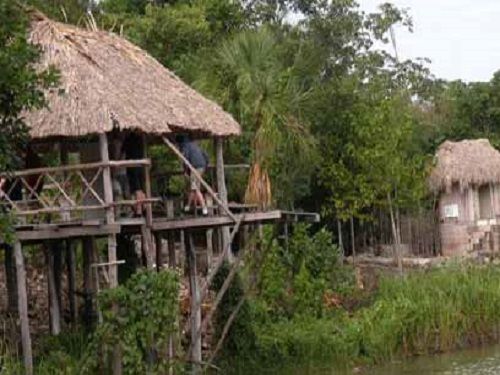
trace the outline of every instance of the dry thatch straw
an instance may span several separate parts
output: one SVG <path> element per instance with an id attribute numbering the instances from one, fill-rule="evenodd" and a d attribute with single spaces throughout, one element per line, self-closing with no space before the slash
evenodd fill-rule
<path id="1" fill-rule="evenodd" d="M 216 104 L 208 100 L 192 89 L 147 53 L 126 40 L 109 32 L 84 30 L 76 27 L 52 21 L 40 13 L 33 13 L 30 41 L 42 48 L 41 69 L 53 65 L 60 71 L 61 77 L 60 88 L 47 93 L 49 108 L 24 114 L 34 139 L 58 136 L 75 137 L 110 131 L 115 127 L 122 129 L 133 129 L 155 134 L 178 132 L 192 132 L 206 135 L 227 136 L 240 134 L 240 125 Z"/>
<path id="2" fill-rule="evenodd" d="M 245 195 L 245 202 L 251 204 L 255 204 L 262 209 L 266 209 L 270 207 L 272 202 L 271 183 L 267 171 L 261 167 L 259 163 L 255 162 L 252 166 L 249 174 L 249 178 L 247 187 Z"/>
<path id="3" fill-rule="evenodd" d="M 461 190 L 463 190 L 472 185 L 479 186 L 484 184 L 500 182 L 500 153 L 490 143 L 487 139 L 478 139 L 476 140 L 466 140 L 458 142 L 445 141 L 439 148 L 436 155 L 436 164 L 430 176 L 429 182 L 431 190 L 436 193 L 443 191 L 450 191 L 452 186 L 457 183 Z"/>

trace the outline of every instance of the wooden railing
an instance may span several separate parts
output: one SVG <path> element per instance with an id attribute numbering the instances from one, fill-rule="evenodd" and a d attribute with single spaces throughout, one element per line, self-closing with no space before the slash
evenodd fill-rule
<path id="1" fill-rule="evenodd" d="M 151 162 L 148 158 L 140 160 L 130 160 L 103 162 L 32 169 L 0 174 L 0 202 L 3 207 L 18 217 L 40 216 L 55 216 L 59 215 L 61 220 L 66 221 L 83 216 L 84 212 L 107 209 L 111 206 L 131 206 L 138 203 L 133 199 L 119 199 L 115 197 L 112 204 L 106 203 L 103 190 L 104 169 L 109 167 L 114 172 L 121 168 L 145 168 L 144 177 L 148 179 Z M 146 199 L 149 203 L 152 199 L 146 191 Z M 148 185 L 150 181 L 144 181 L 144 186 Z"/>

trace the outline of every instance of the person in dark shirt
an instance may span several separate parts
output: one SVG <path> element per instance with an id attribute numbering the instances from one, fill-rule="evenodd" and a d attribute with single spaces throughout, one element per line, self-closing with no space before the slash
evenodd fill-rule
<path id="1" fill-rule="evenodd" d="M 189 162 L 198 172 L 202 177 L 208 165 L 208 156 L 205 151 L 202 150 L 197 143 L 191 140 L 186 136 L 177 136 L 176 141 L 179 146 L 180 150 Z M 202 214 L 207 216 L 208 212 L 205 199 L 201 191 L 200 181 L 194 175 L 187 166 L 184 166 L 185 173 L 189 180 L 190 190 L 188 194 L 188 200 L 187 204 L 184 208 L 185 212 L 189 212 L 193 204 L 195 208 L 199 204 L 202 208 Z"/>

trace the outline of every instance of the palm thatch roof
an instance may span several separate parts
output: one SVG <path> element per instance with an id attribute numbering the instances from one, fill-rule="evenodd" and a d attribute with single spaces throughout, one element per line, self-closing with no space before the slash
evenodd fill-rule
<path id="1" fill-rule="evenodd" d="M 48 108 L 24 114 L 33 138 L 43 138 L 57 136 L 75 137 L 110 131 L 115 127 L 122 129 L 133 129 L 155 134 L 178 132 L 193 132 L 208 135 L 227 136 L 240 134 L 240 126 L 232 117 L 213 102 L 205 98 L 187 85 L 148 54 L 128 41 L 110 32 L 86 30 L 53 21 L 37 12 L 32 17 L 30 40 L 33 44 L 39 45 L 42 51 L 40 68 L 54 66 L 61 72 L 60 87 L 47 93 Z"/>
<path id="2" fill-rule="evenodd" d="M 431 190 L 435 192 L 445 191 L 449 191 L 454 184 L 458 184 L 461 190 L 473 185 L 478 186 L 489 183 L 500 183 L 500 152 L 495 149 L 487 139 L 478 139 L 476 140 L 467 140 L 456 142 L 446 141 L 437 149 L 435 166 L 429 180 Z"/>

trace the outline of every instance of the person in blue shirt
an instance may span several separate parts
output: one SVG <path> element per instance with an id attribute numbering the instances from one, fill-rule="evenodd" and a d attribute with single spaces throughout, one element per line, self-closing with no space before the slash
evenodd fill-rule
<path id="1" fill-rule="evenodd" d="M 196 142 L 191 140 L 188 136 L 182 135 L 178 135 L 176 138 L 176 142 L 185 157 L 198 172 L 202 177 L 207 168 L 209 160 L 206 152 L 202 150 Z M 197 207 L 198 205 L 202 207 L 202 214 L 207 216 L 208 212 L 205 199 L 201 191 L 200 181 L 191 173 L 190 169 L 184 166 L 184 171 L 189 180 L 190 190 L 188 194 L 188 199 L 187 204 L 184 208 L 185 212 L 189 212 L 192 206 Z"/>

